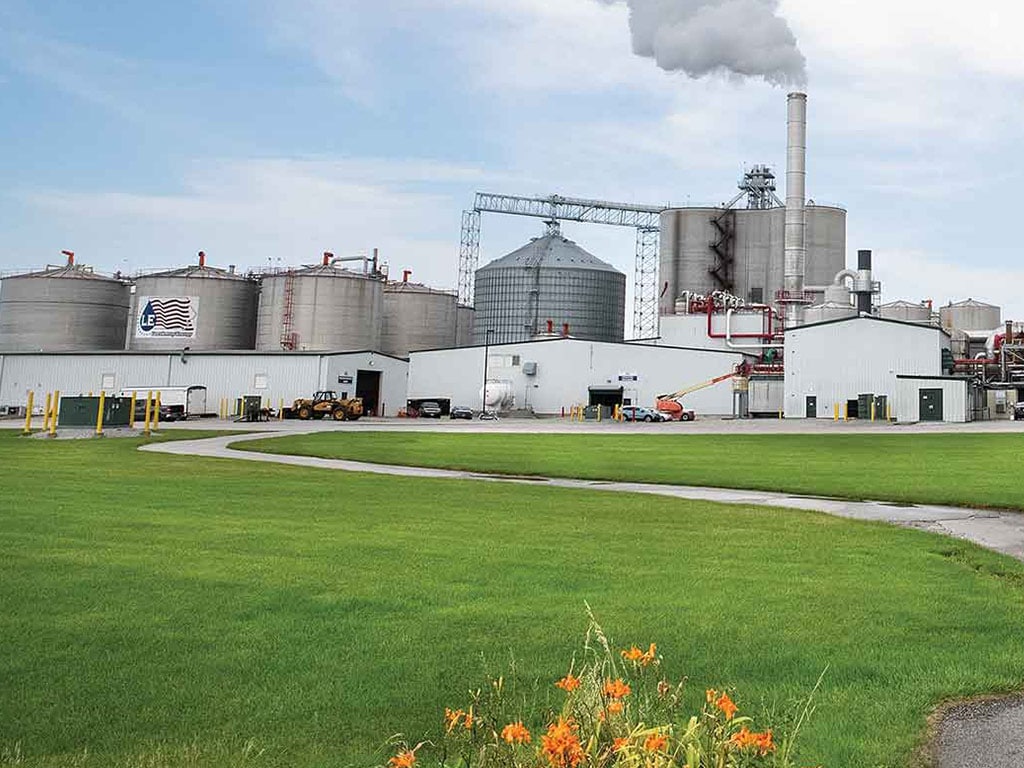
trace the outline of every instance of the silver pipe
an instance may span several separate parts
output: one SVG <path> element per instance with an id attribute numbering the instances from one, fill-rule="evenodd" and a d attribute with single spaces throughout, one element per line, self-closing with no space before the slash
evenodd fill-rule
<path id="1" fill-rule="evenodd" d="M 784 290 L 798 300 L 786 305 L 786 328 L 803 324 L 804 307 L 800 301 L 803 293 L 806 270 L 806 156 L 807 134 L 807 95 L 803 93 L 790 93 L 788 99 L 787 183 L 786 198 L 784 280 Z"/>

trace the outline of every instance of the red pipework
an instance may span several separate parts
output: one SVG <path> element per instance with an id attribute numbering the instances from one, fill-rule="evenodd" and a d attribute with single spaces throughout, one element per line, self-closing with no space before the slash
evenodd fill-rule
<path id="1" fill-rule="evenodd" d="M 402 277 L 402 282 L 407 284 L 412 273 L 412 270 L 405 269 L 407 270 L 403 270 Z"/>
<path id="2" fill-rule="evenodd" d="M 548 335 L 552 335 L 554 334 L 553 327 L 553 320 L 549 319 L 547 321 L 547 333 Z"/>
<path id="3" fill-rule="evenodd" d="M 323 254 L 323 262 L 322 262 L 324 266 L 329 266 L 330 260 L 334 257 L 333 253 L 325 251 Z"/>
<path id="4" fill-rule="evenodd" d="M 198 262 L 200 267 L 205 267 L 206 255 L 204 251 L 199 251 L 198 256 Z"/>
<path id="5" fill-rule="evenodd" d="M 73 266 L 75 262 L 75 252 L 68 250 L 62 250 L 61 253 L 67 257 L 67 262 L 68 266 Z"/>
<path id="6" fill-rule="evenodd" d="M 954 359 L 954 365 L 993 365 L 998 364 L 998 359 Z"/>
<path id="7" fill-rule="evenodd" d="M 563 337 L 568 337 L 569 335 L 570 330 L 570 326 L 568 323 L 564 323 L 566 324 L 563 324 L 562 333 Z"/>

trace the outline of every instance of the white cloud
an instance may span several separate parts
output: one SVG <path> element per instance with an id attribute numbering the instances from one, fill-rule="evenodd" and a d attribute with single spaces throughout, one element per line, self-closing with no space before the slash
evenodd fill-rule
<path id="1" fill-rule="evenodd" d="M 52 218 L 54 238 L 72 244 L 90 262 L 103 269 L 168 267 L 191 261 L 194 252 L 203 248 L 217 264 L 234 263 L 242 267 L 310 263 L 325 249 L 338 253 L 369 252 L 376 246 L 397 267 L 413 266 L 419 280 L 441 287 L 455 286 L 460 203 L 467 185 L 505 182 L 504 178 L 487 176 L 479 168 L 423 161 L 315 160 L 269 159 L 195 164 L 182 182 L 183 191 L 177 194 L 152 195 L 114 191 L 80 192 L 40 190 L 19 194 L 20 201 Z M 445 193 L 443 186 L 451 184 L 458 194 Z"/>

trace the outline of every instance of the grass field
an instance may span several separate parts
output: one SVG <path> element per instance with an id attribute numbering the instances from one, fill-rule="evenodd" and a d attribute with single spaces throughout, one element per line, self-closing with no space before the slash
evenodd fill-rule
<path id="1" fill-rule="evenodd" d="M 299 435 L 246 442 L 243 450 L 250 450 L 521 475 L 536 475 L 764 490 L 865 499 L 1024 510 L 1024 434 L 790 435 L 655 435 L 478 434 L 333 432 L 319 435 Z"/>
<path id="2" fill-rule="evenodd" d="M 547 685 L 562 674 L 586 624 L 585 600 L 620 644 L 657 642 L 671 676 L 688 675 L 694 704 L 707 686 L 734 686 L 744 711 L 806 694 L 826 664 L 831 666 L 803 741 L 803 764 L 846 768 L 903 765 L 922 735 L 927 711 L 942 698 L 1018 688 L 1024 678 L 1024 565 L 965 544 L 917 532 L 799 512 L 485 483 L 403 479 L 138 453 L 134 439 L 53 443 L 0 433 L 0 639 L 0 765 L 20 754 L 24 766 L 338 766 L 374 764 L 386 738 L 400 730 L 414 740 L 437 730 L 442 707 L 466 704 L 466 691 L 516 658 L 519 676 Z"/>

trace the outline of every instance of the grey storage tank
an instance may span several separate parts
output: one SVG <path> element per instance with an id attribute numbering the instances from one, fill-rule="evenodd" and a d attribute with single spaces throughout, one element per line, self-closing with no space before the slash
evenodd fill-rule
<path id="1" fill-rule="evenodd" d="M 785 252 L 785 207 L 727 210 L 723 208 L 697 207 L 665 210 L 661 217 L 660 287 L 660 314 L 675 314 L 675 300 L 684 292 L 706 295 L 723 289 L 751 303 L 773 303 L 784 286 Z M 838 272 L 846 267 L 846 211 L 842 208 L 809 204 L 806 208 L 806 245 L 805 290 L 819 301 L 823 299 L 824 289 Z"/>
<path id="2" fill-rule="evenodd" d="M 193 351 L 226 350 L 251 350 L 255 347 L 256 317 L 259 287 L 255 280 L 235 273 L 233 267 L 225 270 L 207 266 L 205 253 L 199 252 L 198 264 L 175 270 L 136 277 L 129 343 L 130 350 L 159 351 L 189 348 Z"/>
<path id="3" fill-rule="evenodd" d="M 408 273 L 404 274 L 403 281 L 385 284 L 383 292 L 383 312 L 381 338 L 381 352 L 400 357 L 406 357 L 410 352 L 429 349 L 448 348 L 456 346 L 458 333 L 458 302 L 456 294 L 431 289 L 426 286 L 407 282 Z"/>
<path id="4" fill-rule="evenodd" d="M 517 250 L 479 269 L 475 277 L 475 302 L 474 343 L 503 343 L 529 340 L 545 329 L 550 320 L 553 327 L 579 339 L 614 342 L 622 342 L 624 335 L 625 275 L 561 235 L 556 223 L 548 223 L 548 233 Z"/>
<path id="5" fill-rule="evenodd" d="M 380 350 L 383 300 L 383 280 L 375 273 L 359 273 L 343 269 L 325 253 L 322 264 L 264 275 L 258 310 L 256 349 L 262 351 L 299 350 L 330 350 L 339 351 Z"/>
<path id="6" fill-rule="evenodd" d="M 0 350 L 15 351 L 108 351 L 124 349 L 130 296 L 129 286 L 122 279 L 101 276 L 88 267 L 75 264 L 74 253 L 67 251 L 67 264 L 60 266 L 49 266 L 43 271 L 7 277 L 0 282 Z"/>
<path id="7" fill-rule="evenodd" d="M 457 322 L 456 347 L 464 347 L 473 345 L 473 334 L 475 319 L 475 309 L 469 306 L 459 305 L 457 309 Z"/>
<path id="8" fill-rule="evenodd" d="M 971 299 L 949 304 L 939 309 L 942 328 L 949 330 L 953 329 L 967 331 L 986 331 L 998 328 L 1001 324 L 1002 312 L 1000 307 Z"/>

